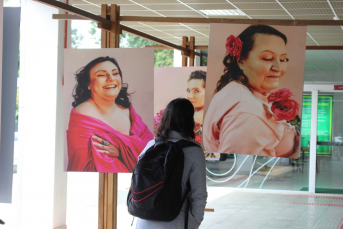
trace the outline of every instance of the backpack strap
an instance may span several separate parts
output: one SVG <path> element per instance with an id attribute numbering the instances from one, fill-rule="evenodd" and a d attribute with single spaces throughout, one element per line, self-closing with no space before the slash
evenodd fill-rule
<path id="1" fill-rule="evenodd" d="M 187 202 L 186 204 L 185 219 L 185 223 L 184 228 L 187 229 L 188 229 L 188 217 L 191 204 L 189 197 L 188 199 L 188 195 L 191 191 L 191 187 L 189 179 L 186 184 L 187 186 L 187 190 L 186 195 L 185 197 Z"/>
<path id="2" fill-rule="evenodd" d="M 157 145 L 165 144 L 167 142 L 165 138 L 161 137 L 157 137 L 156 139 L 155 137 L 155 142 L 154 147 L 159 146 Z"/>

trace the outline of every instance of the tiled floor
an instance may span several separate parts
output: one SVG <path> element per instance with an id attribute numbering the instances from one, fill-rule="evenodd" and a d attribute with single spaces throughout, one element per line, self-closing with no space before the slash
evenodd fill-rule
<path id="1" fill-rule="evenodd" d="M 300 228 L 337 229 L 343 218 L 343 195 L 314 195 L 298 194 L 300 195 L 289 194 L 257 193 L 248 191 L 228 189 L 226 195 L 220 196 L 216 198 L 209 199 L 207 206 L 209 208 L 214 208 L 214 213 L 206 212 L 204 220 L 200 228 L 205 229 L 216 228 L 214 229 L 245 228 L 257 229 L 260 228 Z M 215 190 L 209 189 L 209 193 Z M 328 196 L 336 198 L 327 198 Z"/>

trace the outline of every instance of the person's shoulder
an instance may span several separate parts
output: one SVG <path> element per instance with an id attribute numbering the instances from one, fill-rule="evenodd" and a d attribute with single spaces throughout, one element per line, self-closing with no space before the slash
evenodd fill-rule
<path id="1" fill-rule="evenodd" d="M 201 146 L 198 142 L 192 141 L 190 142 L 193 143 L 189 146 L 182 149 L 187 152 L 184 153 L 204 154 L 202 153 L 204 153 L 204 152 Z"/>
<path id="2" fill-rule="evenodd" d="M 128 108 L 120 107 L 125 114 L 125 115 L 129 115 L 129 117 L 130 117 L 132 121 L 142 121 L 142 120 L 141 116 L 137 113 L 132 105 L 131 104 Z"/>
<path id="3" fill-rule="evenodd" d="M 226 100 L 229 100 L 231 104 L 232 103 L 239 104 L 239 105 L 235 107 L 236 112 L 244 111 L 259 110 L 263 110 L 263 108 L 261 105 L 262 102 L 244 85 L 240 83 L 236 82 L 230 82 L 229 84 L 225 86 L 222 90 L 226 89 L 225 90 L 226 96 L 225 95 Z"/>
<path id="4" fill-rule="evenodd" d="M 230 101 L 230 103 L 235 103 L 240 101 L 246 97 L 249 93 L 251 93 L 247 87 L 241 84 L 234 81 L 233 81 L 229 83 L 218 92 L 214 95 L 213 100 L 216 100 L 221 103 L 224 101 Z"/>
<path id="5" fill-rule="evenodd" d="M 252 93 L 250 91 L 247 87 L 241 84 L 234 81 L 229 83 L 218 92 L 215 94 L 210 104 L 210 106 L 207 112 L 218 118 L 218 120 L 219 120 L 230 111 L 230 115 L 234 114 L 236 111 L 238 106 L 240 106 L 240 102 L 241 103 L 247 100 L 248 100 Z"/>
<path id="6" fill-rule="evenodd" d="M 94 104 L 87 100 L 87 101 L 84 102 L 80 104 L 76 107 L 75 106 L 75 111 L 81 114 L 94 117 L 97 118 L 101 118 L 101 116 L 98 110 L 95 106 Z"/>
<path id="7" fill-rule="evenodd" d="M 136 113 L 132 106 L 126 108 L 121 106 L 118 106 L 124 114 L 128 115 L 133 112 L 136 114 Z"/>

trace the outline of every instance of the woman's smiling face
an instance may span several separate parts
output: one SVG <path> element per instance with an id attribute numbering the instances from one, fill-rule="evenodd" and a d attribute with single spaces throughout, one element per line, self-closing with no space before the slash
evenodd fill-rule
<path id="1" fill-rule="evenodd" d="M 288 63 L 286 45 L 284 41 L 281 37 L 275 35 L 259 34 L 255 35 L 255 36 L 253 49 L 249 52 L 247 59 L 242 59 L 237 63 L 243 72 L 247 77 L 252 88 L 258 92 L 264 95 L 278 87 L 279 82 L 287 71 L 287 61 Z"/>
<path id="2" fill-rule="evenodd" d="M 89 86 L 91 91 L 92 99 L 95 96 L 100 97 L 106 99 L 115 99 L 118 95 L 121 89 L 122 83 L 121 77 L 119 73 L 118 67 L 110 61 L 106 61 L 97 64 L 91 68 L 90 73 L 90 82 Z"/>

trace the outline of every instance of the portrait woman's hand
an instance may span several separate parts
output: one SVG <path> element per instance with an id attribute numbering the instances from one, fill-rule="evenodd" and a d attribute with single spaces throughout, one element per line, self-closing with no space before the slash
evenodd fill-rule
<path id="1" fill-rule="evenodd" d="M 107 141 L 107 140 L 95 135 L 93 135 L 92 138 L 98 142 L 93 142 L 93 143 L 97 148 L 99 153 L 103 153 L 109 155 L 109 156 L 118 157 L 120 156 L 120 152 L 118 148 L 113 145 L 109 143 L 108 145 L 102 144 Z"/>

